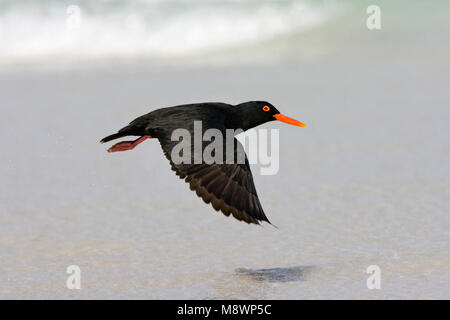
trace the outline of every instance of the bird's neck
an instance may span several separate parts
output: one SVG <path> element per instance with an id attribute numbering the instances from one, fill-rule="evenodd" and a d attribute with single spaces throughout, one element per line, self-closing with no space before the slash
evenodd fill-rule
<path id="1" fill-rule="evenodd" d="M 254 127 L 261 123 L 256 123 L 254 119 L 249 111 L 245 106 L 245 104 L 241 104 L 233 107 L 230 109 L 230 113 L 228 114 L 227 119 L 226 127 L 234 130 L 241 129 L 245 131 Z"/>

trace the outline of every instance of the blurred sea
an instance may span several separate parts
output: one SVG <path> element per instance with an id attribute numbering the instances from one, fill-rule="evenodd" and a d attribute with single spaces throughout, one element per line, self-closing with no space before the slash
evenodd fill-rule
<path id="1" fill-rule="evenodd" d="M 331 3 L 327 5 L 295 0 L 283 1 L 232 1 L 176 0 L 162 1 L 158 0 L 66 1 L 52 0 L 48 1 L 25 1 L 4 0 L 0 2 L 0 37 L 2 41 L 0 60 L 3 64 L 12 62 L 21 63 L 30 60 L 51 58 L 58 60 L 109 59 L 123 57 L 130 59 L 143 57 L 160 60 L 177 58 L 208 53 L 232 51 L 237 48 L 251 46 L 294 35 L 326 22 L 337 11 L 338 5 Z M 69 16 L 78 13 L 72 8 L 75 4 L 80 10 L 79 29 L 66 27 Z"/>
<path id="2" fill-rule="evenodd" d="M 353 44 L 365 45 L 376 40 L 368 36 L 365 27 L 366 7 L 373 2 L 368 1 L 306 0 L 209 0 L 101 0 L 97 1 L 81 0 L 56 0 L 34 1 L 0 0 L 0 66 L 37 65 L 46 69 L 62 65 L 75 68 L 83 62 L 110 64 L 116 61 L 144 60 L 146 64 L 234 64 L 241 61 L 262 63 L 284 59 L 288 56 L 292 59 L 313 57 L 325 53 L 335 53 L 331 49 L 336 38 L 336 30 L 351 39 Z M 408 25 L 408 32 L 418 37 L 429 29 L 429 24 L 436 25 L 447 20 L 450 6 L 447 1 L 376 1 L 382 8 L 383 26 Z M 400 29 L 390 31 L 390 41 L 408 42 Z M 344 47 L 348 43 L 343 39 L 341 43 Z M 439 32 L 448 33 L 443 27 Z"/>

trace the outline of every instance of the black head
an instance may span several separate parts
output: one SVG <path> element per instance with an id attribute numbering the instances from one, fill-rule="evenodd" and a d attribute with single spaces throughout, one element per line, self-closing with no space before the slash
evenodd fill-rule
<path id="1" fill-rule="evenodd" d="M 229 126 L 235 129 L 239 128 L 245 130 L 252 128 L 267 122 L 277 120 L 285 122 L 293 125 L 302 126 L 307 126 L 300 122 L 291 118 L 285 116 L 280 113 L 277 108 L 270 103 L 266 101 L 251 101 L 242 103 L 233 108 L 233 114 L 234 114 L 232 122 Z"/>

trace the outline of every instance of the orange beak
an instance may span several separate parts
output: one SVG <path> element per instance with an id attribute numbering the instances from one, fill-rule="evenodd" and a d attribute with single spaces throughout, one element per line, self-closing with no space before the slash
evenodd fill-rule
<path id="1" fill-rule="evenodd" d="M 275 114 L 274 117 L 279 121 L 285 122 L 285 123 L 293 125 L 302 127 L 306 127 L 306 124 L 303 123 L 299 121 L 281 114 Z"/>

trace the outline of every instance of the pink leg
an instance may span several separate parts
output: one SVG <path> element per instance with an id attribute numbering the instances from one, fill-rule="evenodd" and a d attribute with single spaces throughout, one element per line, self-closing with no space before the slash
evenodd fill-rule
<path id="1" fill-rule="evenodd" d="M 149 138 L 152 138 L 149 136 L 143 136 L 133 141 L 123 141 L 116 144 L 109 148 L 107 151 L 110 152 L 125 151 L 134 149 L 137 145 Z"/>

